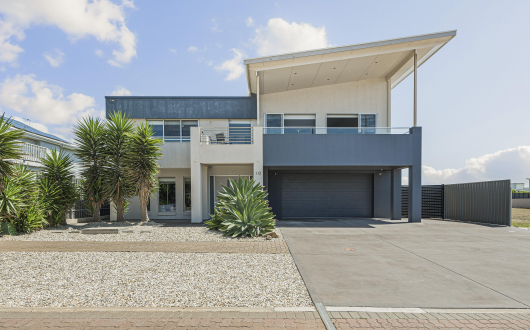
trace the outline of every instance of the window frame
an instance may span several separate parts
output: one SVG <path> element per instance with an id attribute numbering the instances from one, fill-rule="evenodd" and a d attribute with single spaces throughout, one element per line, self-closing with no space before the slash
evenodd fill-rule
<path id="1" fill-rule="evenodd" d="M 192 195 L 191 191 L 192 185 L 191 180 L 191 176 L 189 177 L 183 177 L 183 187 L 182 185 L 183 191 L 183 212 L 186 213 L 186 212 L 188 213 L 192 211 Z M 189 210 L 186 209 L 186 179 L 189 179 L 190 189 L 190 195 L 189 193 L 190 199 L 190 203 L 191 205 Z"/>
<path id="2" fill-rule="evenodd" d="M 161 211 L 160 208 L 160 188 L 157 195 L 158 199 L 158 210 L 157 214 L 160 215 L 176 215 L 177 205 L 177 199 L 176 178 L 174 177 L 159 177 L 158 179 L 159 187 L 163 184 L 173 184 L 174 186 L 174 203 L 175 203 L 174 207 L 174 211 Z M 165 204 L 163 205 L 167 205 L 169 204 Z M 166 180 L 166 182 L 163 181 Z"/>
<path id="3" fill-rule="evenodd" d="M 195 121 L 197 122 L 197 126 L 191 126 L 194 127 L 200 127 L 200 120 L 198 119 L 146 119 L 146 123 L 150 126 L 150 122 L 162 122 L 162 139 L 164 143 L 169 142 L 190 142 L 190 137 L 184 137 L 183 134 L 183 127 L 182 125 L 183 121 Z M 179 130 L 180 136 L 177 138 L 169 140 L 166 140 L 165 129 L 165 122 L 167 121 L 178 121 L 179 123 Z"/>

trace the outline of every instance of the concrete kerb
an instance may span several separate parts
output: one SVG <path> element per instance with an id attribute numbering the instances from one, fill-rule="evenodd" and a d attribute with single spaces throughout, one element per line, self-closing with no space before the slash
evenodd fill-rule
<path id="1" fill-rule="evenodd" d="M 444 314 L 448 313 L 459 314 L 530 314 L 530 309 L 459 309 L 444 309 L 422 308 L 391 308 L 369 307 L 337 307 L 329 306 L 325 308 L 329 312 L 355 312 L 378 313 L 393 313 L 416 314 L 434 313 L 438 314 L 440 313 Z"/>
<path id="2" fill-rule="evenodd" d="M 237 312 L 242 313 L 247 312 L 263 312 L 267 313 L 282 312 L 316 312 L 316 307 L 276 307 L 264 308 L 242 307 L 187 307 L 183 308 L 175 307 L 0 307 L 0 313 L 35 313 L 58 312 L 62 313 L 73 312 Z"/>

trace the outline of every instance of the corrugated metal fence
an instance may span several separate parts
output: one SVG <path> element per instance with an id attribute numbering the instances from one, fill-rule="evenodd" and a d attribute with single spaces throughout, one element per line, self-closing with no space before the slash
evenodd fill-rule
<path id="1" fill-rule="evenodd" d="M 510 180 L 503 180 L 501 181 L 494 181 L 471 183 L 444 185 L 444 218 L 448 219 L 511 226 L 511 207 L 512 197 L 510 184 Z"/>

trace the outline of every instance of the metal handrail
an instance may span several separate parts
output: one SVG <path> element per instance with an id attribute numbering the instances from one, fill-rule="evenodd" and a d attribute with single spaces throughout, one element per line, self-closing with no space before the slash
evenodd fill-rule
<path id="1" fill-rule="evenodd" d="M 252 127 L 209 127 L 205 128 L 201 128 L 200 141 L 205 142 L 209 144 L 253 144 L 254 142 L 253 135 L 253 131 Z"/>
<path id="2" fill-rule="evenodd" d="M 264 134 L 410 134 L 410 127 L 264 127 Z"/>

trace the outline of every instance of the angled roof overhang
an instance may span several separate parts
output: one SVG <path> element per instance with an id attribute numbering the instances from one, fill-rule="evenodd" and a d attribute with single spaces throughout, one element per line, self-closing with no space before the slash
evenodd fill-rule
<path id="1" fill-rule="evenodd" d="M 247 77 L 247 82 L 249 93 L 257 93 L 256 77 L 259 73 L 260 80 L 260 94 L 265 94 L 358 81 L 362 80 L 382 78 L 390 80 L 393 89 L 414 70 L 414 51 L 416 51 L 419 67 L 456 35 L 456 30 L 450 31 L 360 44 L 307 51 L 249 59 L 244 61 Z"/>

